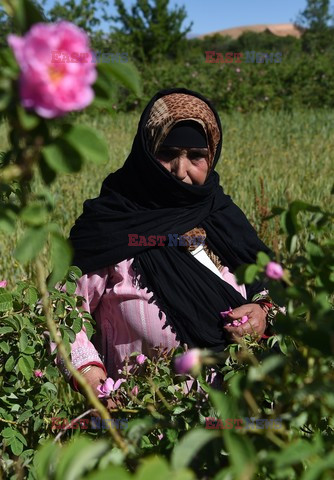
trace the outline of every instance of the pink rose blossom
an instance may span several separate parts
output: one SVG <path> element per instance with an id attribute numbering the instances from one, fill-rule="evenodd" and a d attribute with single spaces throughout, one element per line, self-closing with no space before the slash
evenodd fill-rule
<path id="1" fill-rule="evenodd" d="M 229 309 L 229 310 L 221 312 L 220 311 L 220 315 L 224 318 L 227 317 L 229 313 L 233 310 L 230 306 Z"/>
<path id="2" fill-rule="evenodd" d="M 184 354 L 176 358 L 174 364 L 176 372 L 180 374 L 188 373 L 191 371 L 197 370 L 200 366 L 201 362 L 200 361 L 201 353 L 200 349 L 193 348 L 189 350 Z"/>
<path id="3" fill-rule="evenodd" d="M 0 280 L 0 288 L 5 288 L 7 285 L 7 281 L 6 280 L 2 280 L 1 282 Z"/>
<path id="4" fill-rule="evenodd" d="M 22 105 L 28 109 L 34 109 L 39 116 L 46 118 L 52 118 L 64 115 L 68 112 L 85 108 L 91 103 L 94 97 L 94 93 L 91 87 L 97 77 L 95 63 L 91 61 L 91 52 L 89 46 L 89 38 L 84 31 L 72 23 L 65 21 L 61 21 L 53 24 L 41 23 L 34 24 L 28 32 L 22 37 L 11 34 L 7 36 L 8 44 L 12 49 L 21 70 L 19 89 Z M 74 59 L 70 57 L 73 52 L 79 53 L 86 53 L 85 63 L 79 58 L 78 63 L 74 63 Z"/>
<path id="5" fill-rule="evenodd" d="M 283 274 L 283 269 L 281 265 L 275 262 L 272 261 L 268 263 L 266 267 L 266 274 L 269 278 L 277 280 L 278 279 L 282 278 Z"/>
<path id="6" fill-rule="evenodd" d="M 119 388 L 122 383 L 126 381 L 125 379 L 118 379 L 115 383 L 112 378 L 107 378 L 103 384 L 98 386 L 97 389 L 99 393 L 98 397 L 100 398 L 107 397 L 111 394 L 110 393 L 115 391 Z"/>
<path id="7" fill-rule="evenodd" d="M 135 385 L 131 391 L 132 395 L 133 395 L 137 396 L 139 391 L 139 389 L 137 385 L 136 386 Z"/>
<path id="8" fill-rule="evenodd" d="M 39 370 L 35 370 L 34 372 L 34 376 L 37 377 L 43 377 L 43 373 L 42 371 L 38 369 Z"/>
<path id="9" fill-rule="evenodd" d="M 140 365 L 144 363 L 146 361 L 147 357 L 143 354 L 140 354 L 136 356 L 136 362 Z"/>

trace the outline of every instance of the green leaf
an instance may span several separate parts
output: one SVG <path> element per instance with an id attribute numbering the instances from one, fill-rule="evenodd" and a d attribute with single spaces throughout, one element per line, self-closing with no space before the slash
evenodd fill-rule
<path id="1" fill-rule="evenodd" d="M 245 272 L 245 283 L 250 284 L 253 282 L 259 270 L 258 266 L 254 264 L 248 266 Z"/>
<path id="2" fill-rule="evenodd" d="M 9 234 L 13 233 L 15 230 L 17 215 L 13 210 L 14 209 L 7 207 L 9 208 L 0 207 L 0 231 Z"/>
<path id="3" fill-rule="evenodd" d="M 261 251 L 257 253 L 257 264 L 261 266 L 261 267 L 265 267 L 270 261 L 270 257 L 264 252 L 261 252 Z"/>
<path id="4" fill-rule="evenodd" d="M 12 295 L 8 293 L 4 293 L 6 294 L 0 294 L 0 311 L 7 311 L 11 310 L 13 306 Z M 2 327 L 5 328 L 11 328 L 9 327 Z M 5 331 L 1 331 L 4 333 L 6 333 Z"/>
<path id="5" fill-rule="evenodd" d="M 27 206 L 21 211 L 20 216 L 21 220 L 27 224 L 31 226 L 38 226 L 43 224 L 47 222 L 48 217 L 48 213 L 45 206 L 36 203 L 32 203 Z"/>
<path id="6" fill-rule="evenodd" d="M 69 173 L 76 172 L 80 171 L 83 161 L 83 157 L 79 154 L 78 149 L 74 148 L 63 139 L 59 138 L 52 143 L 44 147 L 41 152 L 44 159 L 47 164 L 50 168 L 56 172 L 61 173 Z"/>
<path id="7" fill-rule="evenodd" d="M 43 227 L 32 227 L 26 230 L 26 231 L 19 241 L 14 251 L 14 256 L 18 261 L 22 263 L 26 263 L 34 259 L 43 248 L 46 242 L 48 233 L 47 229 L 44 225 Z"/>
<path id="8" fill-rule="evenodd" d="M 100 63 L 97 67 L 98 72 L 99 76 L 101 75 L 107 78 L 110 82 L 110 77 L 114 78 L 118 83 L 132 91 L 133 93 L 139 97 L 142 95 L 142 90 L 140 77 L 136 68 L 133 64 L 129 63 Z"/>
<path id="9" fill-rule="evenodd" d="M 16 430 L 15 432 L 15 436 L 19 441 L 23 443 L 23 445 L 27 446 L 27 442 L 25 438 L 21 433 Z"/>
<path id="10" fill-rule="evenodd" d="M 272 355 L 264 360 L 263 363 L 257 366 L 251 366 L 248 371 L 248 379 L 251 381 L 259 381 L 263 380 L 266 375 L 283 364 L 285 363 L 285 359 L 280 355 Z"/>
<path id="11" fill-rule="evenodd" d="M 37 480 L 48 480 L 51 476 L 51 465 L 55 465 L 58 464 L 58 458 L 60 454 L 60 450 L 59 445 L 54 443 L 52 440 L 48 440 L 42 447 L 39 447 L 38 451 L 37 451 L 33 461 L 36 470 Z M 40 420 L 38 417 L 36 420 Z M 33 431 L 36 431 L 35 427 Z"/>
<path id="12" fill-rule="evenodd" d="M 322 458 L 318 461 L 308 467 L 301 477 L 301 480 L 321 480 L 324 478 L 322 474 L 326 472 L 332 474 L 334 467 L 334 452 L 332 452 Z M 331 478 L 330 476 L 325 478 Z"/>
<path id="13" fill-rule="evenodd" d="M 134 478 L 134 477 L 127 472 L 120 466 L 109 466 L 104 470 L 100 471 L 96 471 L 87 476 L 85 476 L 85 480 L 109 480 L 113 479 L 122 480 L 130 480 Z"/>
<path id="14" fill-rule="evenodd" d="M 2 335 L 13 332 L 13 328 L 9 326 L 3 326 L 5 327 L 0 327 L 0 335 Z"/>
<path id="15" fill-rule="evenodd" d="M 4 341 L 3 341 L 1 342 L 0 343 L 0 348 L 4 353 L 8 354 L 10 350 L 10 347 L 8 343 Z"/>
<path id="16" fill-rule="evenodd" d="M 70 295 L 73 295 L 75 293 L 76 289 L 77 286 L 75 282 L 67 280 L 66 283 L 66 293 Z"/>
<path id="17" fill-rule="evenodd" d="M 72 330 L 77 334 L 81 331 L 83 322 L 82 323 L 82 318 L 78 317 L 74 319 L 72 327 Z"/>
<path id="18" fill-rule="evenodd" d="M 28 360 L 24 357 L 20 357 L 18 361 L 18 365 L 19 369 L 26 379 L 28 380 L 31 378 L 32 374 L 32 370 Z"/>
<path id="19" fill-rule="evenodd" d="M 72 259 L 72 249 L 67 240 L 57 233 L 53 233 L 51 236 L 51 257 L 52 265 L 53 269 L 48 279 L 48 288 L 51 289 L 55 286 L 56 283 L 62 280 L 65 276 Z"/>
<path id="20" fill-rule="evenodd" d="M 108 162 L 109 155 L 108 152 L 108 147 L 103 136 L 90 127 L 79 125 L 63 125 L 63 136 L 62 138 L 86 160 L 91 161 L 97 164 L 104 164 Z"/>
<path id="21" fill-rule="evenodd" d="M 34 413 L 30 410 L 27 410 L 23 412 L 19 417 L 17 421 L 19 422 L 17 423 L 19 423 L 23 422 L 29 418 L 31 418 L 33 414 Z"/>
<path id="22" fill-rule="evenodd" d="M 168 464 L 166 460 L 160 456 L 150 456 L 143 459 L 141 464 L 136 473 L 136 480 L 142 480 L 153 479 L 166 480 L 170 479 L 170 470 Z"/>
<path id="23" fill-rule="evenodd" d="M 87 470 L 88 464 L 91 468 L 94 463 L 96 464 L 98 460 L 110 447 L 108 442 L 104 441 L 98 441 L 94 442 L 82 437 L 78 437 L 75 441 L 70 443 L 63 451 L 56 471 L 55 480 L 79 480 L 83 477 L 83 473 Z"/>
<path id="24" fill-rule="evenodd" d="M 237 476 L 235 478 L 253 478 L 253 474 L 255 473 L 256 467 L 255 463 L 257 458 L 255 450 L 251 442 L 248 437 L 239 434 L 231 430 L 224 430 L 224 439 L 228 453 L 229 453 L 231 462 L 234 468 L 234 471 Z"/>
<path id="25" fill-rule="evenodd" d="M 27 334 L 23 329 L 20 335 L 19 344 L 20 351 L 23 352 L 28 345 L 29 341 L 29 339 Z"/>
<path id="26" fill-rule="evenodd" d="M 13 356 L 10 356 L 6 362 L 5 365 L 5 371 L 8 372 L 12 371 L 14 367 L 15 363 L 15 360 Z"/>
<path id="27" fill-rule="evenodd" d="M 34 24 L 40 22 L 45 22 L 46 20 L 43 14 L 43 10 L 39 8 L 37 3 L 36 3 L 31 0 L 17 0 L 14 2 L 6 0 L 3 0 L 3 4 L 5 9 L 9 16 L 13 17 L 14 26 L 20 31 L 18 33 L 24 34 Z"/>
<path id="28" fill-rule="evenodd" d="M 9 444 L 12 451 L 14 455 L 18 455 L 17 456 L 21 454 L 23 450 L 23 444 L 16 436 L 11 439 Z"/>
<path id="29" fill-rule="evenodd" d="M 84 326 L 86 330 L 86 334 L 88 337 L 90 339 L 94 332 L 94 330 L 92 324 L 89 322 L 85 321 L 84 324 Z"/>
<path id="30" fill-rule="evenodd" d="M 40 118 L 36 115 L 32 113 L 28 113 L 21 105 L 17 105 L 17 111 L 19 120 L 23 129 L 28 131 L 33 129 L 38 126 L 40 122 Z"/>
<path id="31" fill-rule="evenodd" d="M 48 186 L 55 180 L 56 176 L 57 176 L 55 171 L 51 168 L 45 160 L 43 156 L 41 156 L 40 159 L 39 164 L 38 164 L 41 176 L 45 184 Z"/>
<path id="32" fill-rule="evenodd" d="M 69 279 L 73 281 L 78 279 L 81 278 L 82 274 L 82 272 L 79 267 L 78 267 L 71 265 L 68 270 L 68 275 Z"/>
<path id="33" fill-rule="evenodd" d="M 5 427 L 1 432 L 1 434 L 4 438 L 9 439 L 15 436 L 15 430 L 11 427 Z"/>
<path id="34" fill-rule="evenodd" d="M 206 430 L 202 428 L 200 429 L 195 429 L 191 431 L 184 435 L 180 441 L 173 450 L 171 458 L 171 463 L 173 468 L 176 469 L 187 467 L 195 456 L 199 454 L 200 450 L 210 441 L 215 438 L 218 438 L 220 435 L 218 430 Z"/>
<path id="35" fill-rule="evenodd" d="M 28 288 L 25 293 L 25 297 L 24 299 L 27 304 L 30 305 L 30 306 L 35 304 L 38 300 L 38 292 L 36 288 L 31 286 Z"/>
<path id="36" fill-rule="evenodd" d="M 318 444 L 318 449 L 315 444 L 302 439 L 298 439 L 292 442 L 285 448 L 280 451 L 275 457 L 276 468 L 280 469 L 284 467 L 300 463 L 309 458 L 321 453 L 322 448 L 320 444 Z"/>
<path id="37" fill-rule="evenodd" d="M 228 418 L 239 418 L 240 416 L 238 413 L 237 408 L 235 402 L 231 398 L 220 391 L 209 387 L 209 395 L 214 407 L 217 411 L 218 416 L 223 419 Z"/>

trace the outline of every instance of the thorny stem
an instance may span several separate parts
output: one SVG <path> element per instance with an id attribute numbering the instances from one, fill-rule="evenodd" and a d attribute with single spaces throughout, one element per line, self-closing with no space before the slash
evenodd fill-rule
<path id="1" fill-rule="evenodd" d="M 86 397 L 91 404 L 99 413 L 101 417 L 106 420 L 111 420 L 110 416 L 107 409 L 102 404 L 95 395 L 92 389 L 85 379 L 73 366 L 68 357 L 64 344 L 58 334 L 56 324 L 53 319 L 49 296 L 48 293 L 45 282 L 45 275 L 44 268 L 40 260 L 36 260 L 35 262 L 38 287 L 42 297 L 41 297 L 44 313 L 45 313 L 47 326 L 50 332 L 51 338 L 57 345 L 57 351 L 64 361 L 66 367 L 82 388 L 85 393 Z M 128 447 L 127 445 L 117 431 L 110 421 L 108 424 L 108 429 L 114 440 L 121 450 L 126 454 L 128 453 Z"/>
<path id="2" fill-rule="evenodd" d="M 18 422 L 8 420 L 1 418 L 0 417 L 0 422 L 8 423 L 9 424 L 18 425 Z"/>
<path id="3" fill-rule="evenodd" d="M 149 384 L 150 384 L 154 391 L 158 396 L 161 400 L 165 407 L 169 410 L 172 408 L 168 403 L 160 391 L 158 387 L 150 377 L 147 378 Z"/>

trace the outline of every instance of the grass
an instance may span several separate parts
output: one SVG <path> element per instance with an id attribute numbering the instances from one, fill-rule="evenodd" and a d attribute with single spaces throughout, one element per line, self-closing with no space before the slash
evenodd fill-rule
<path id="1" fill-rule="evenodd" d="M 278 219 L 267 222 L 262 222 L 262 216 L 269 212 L 274 205 L 287 206 L 290 201 L 298 199 L 332 210 L 334 203 L 334 197 L 330 192 L 333 182 L 334 125 L 334 112 L 329 110 L 309 110 L 290 113 L 268 111 L 261 113 L 242 114 L 238 112 L 229 115 L 221 113 L 224 138 L 222 156 L 218 163 L 217 169 L 223 189 L 243 211 L 257 230 L 261 239 L 277 252 L 282 246 L 282 240 L 279 234 Z M 108 143 L 110 155 L 108 163 L 98 167 L 92 164 L 86 164 L 80 173 L 59 176 L 51 187 L 56 206 L 50 220 L 58 223 L 61 227 L 64 235 L 67 236 L 75 220 L 82 213 L 82 204 L 86 199 L 98 196 L 103 179 L 111 172 L 121 167 L 130 150 L 139 119 L 139 114 L 116 114 L 112 116 L 102 115 L 90 119 L 85 113 L 80 116 L 79 122 L 91 125 L 103 133 Z M 20 226 L 16 233 L 11 236 L 0 233 L 1 256 L 0 263 L 1 279 L 6 279 L 12 285 L 23 277 L 30 276 L 31 272 L 18 264 L 13 257 L 13 250 L 21 231 Z M 8 148 L 5 124 L 0 126 L 0 151 Z M 35 192 L 43 186 L 37 175 L 32 188 Z"/>

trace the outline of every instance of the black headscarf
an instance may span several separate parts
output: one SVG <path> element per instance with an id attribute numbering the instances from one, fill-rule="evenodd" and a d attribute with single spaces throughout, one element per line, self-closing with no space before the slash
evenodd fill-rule
<path id="1" fill-rule="evenodd" d="M 219 277 L 193 257 L 191 253 L 175 246 L 128 246 L 130 233 L 147 236 L 154 235 L 182 234 L 197 226 L 206 230 L 208 246 L 232 272 L 241 264 L 255 262 L 257 251 L 265 251 L 272 259 L 275 255 L 260 239 L 242 211 L 223 190 L 219 183 L 219 175 L 214 170 L 221 152 L 222 138 L 221 124 L 217 113 L 208 100 L 198 93 L 182 88 L 158 91 L 149 103 L 142 114 L 131 152 L 122 167 L 103 181 L 99 197 L 84 201 L 83 212 L 72 227 L 69 238 L 74 248 L 73 264 L 79 267 L 84 274 L 134 257 L 132 265 L 139 286 L 153 292 L 152 299 L 166 315 L 166 326 L 170 325 L 178 340 L 190 347 L 209 348 L 215 351 L 222 351 L 228 342 L 220 312 L 250 302 L 253 295 L 266 287 L 261 281 L 246 286 L 247 300 L 229 284 Z M 151 108 L 157 99 L 171 93 L 185 93 L 203 100 L 211 109 L 215 116 L 221 134 L 210 174 L 203 185 L 188 184 L 176 178 L 156 160 L 147 147 L 145 127 Z"/>

